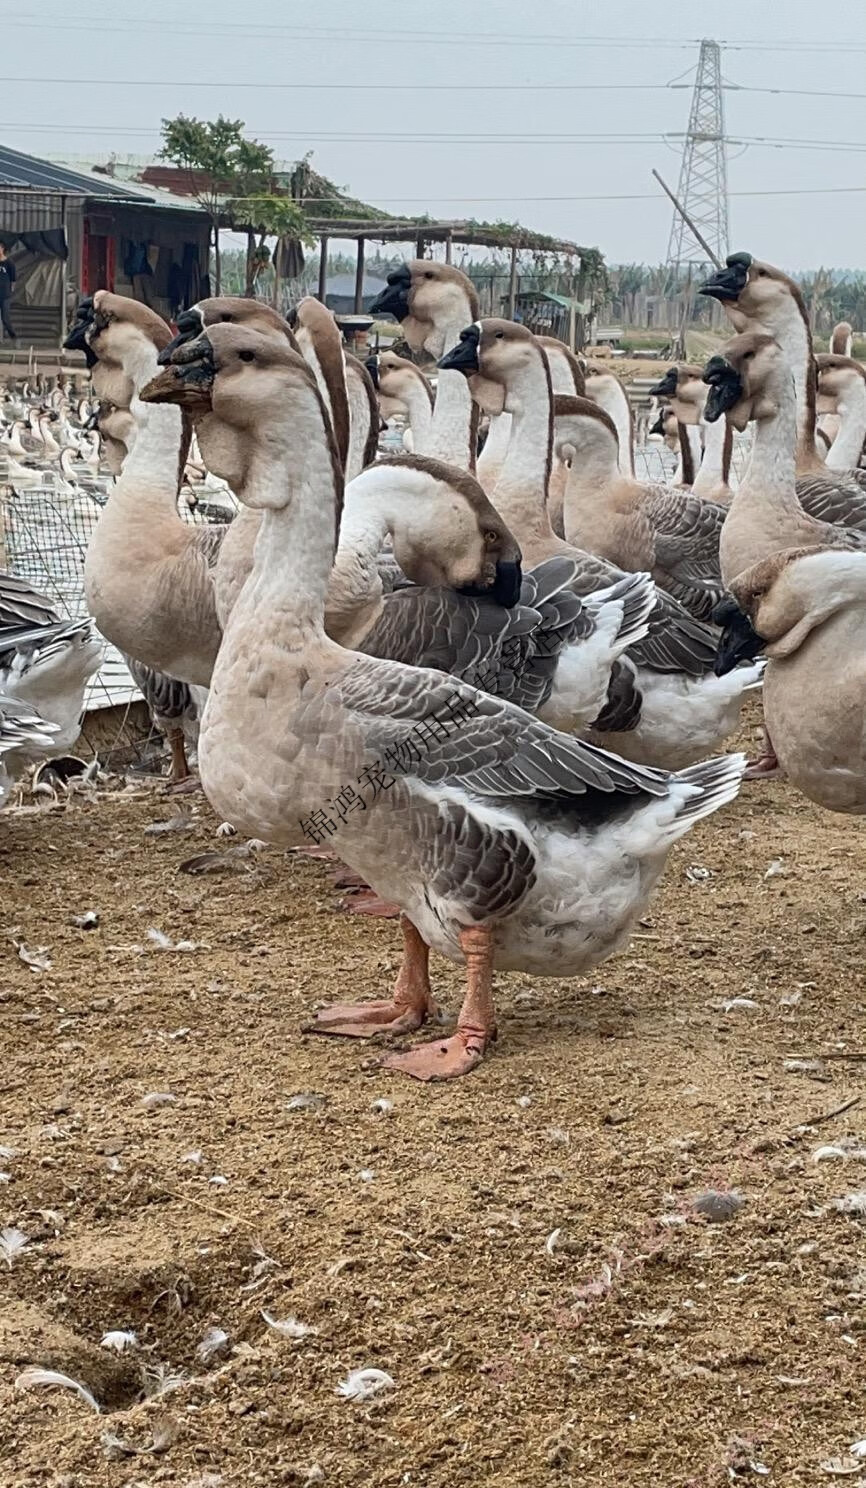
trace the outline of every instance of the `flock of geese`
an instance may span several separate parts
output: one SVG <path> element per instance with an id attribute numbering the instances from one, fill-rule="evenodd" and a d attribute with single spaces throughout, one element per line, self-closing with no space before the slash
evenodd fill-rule
<path id="1" fill-rule="evenodd" d="M 455 267 L 418 259 L 393 272 L 372 310 L 396 317 L 409 347 L 439 362 L 435 392 L 415 362 L 385 351 L 365 365 L 346 353 L 333 315 L 314 298 L 301 301 L 289 322 L 254 299 L 209 298 L 184 313 L 173 330 L 146 306 L 102 290 L 82 301 L 68 344 L 86 353 L 104 448 L 116 475 L 85 556 L 87 606 L 100 632 L 131 660 L 167 716 L 205 695 L 198 746 L 200 782 L 217 813 L 240 832 L 289 847 L 330 849 L 382 903 L 400 909 L 404 959 L 390 998 L 320 1011 L 313 1030 L 343 1036 L 411 1033 L 437 1016 L 427 968 L 430 947 L 465 966 L 466 992 L 453 1034 L 385 1057 L 384 1065 L 422 1080 L 454 1078 L 475 1068 L 496 1036 L 493 968 L 579 976 L 625 945 L 677 838 L 737 795 L 747 761 L 723 750 L 749 691 L 763 685 L 765 720 L 780 766 L 805 795 L 834 811 L 866 812 L 866 472 L 859 467 L 866 428 L 866 372 L 845 347 L 815 359 L 800 291 L 783 273 L 738 253 L 702 289 L 723 303 L 737 334 L 705 367 L 673 367 L 656 389 L 680 447 L 680 485 L 636 480 L 630 406 L 615 374 L 510 321 L 480 318 L 473 284 Z M 20 683 L 63 653 L 82 687 L 95 643 L 7 576 L 0 584 L 0 746 L 8 774 L 71 723 L 45 685 L 25 694 Z M 238 500 L 237 517 L 192 527 L 177 508 L 194 438 L 202 475 Z M 735 491 L 729 483 L 732 431 L 755 426 L 751 462 Z M 399 410 L 406 421 L 404 453 L 375 458 L 381 419 Z"/>

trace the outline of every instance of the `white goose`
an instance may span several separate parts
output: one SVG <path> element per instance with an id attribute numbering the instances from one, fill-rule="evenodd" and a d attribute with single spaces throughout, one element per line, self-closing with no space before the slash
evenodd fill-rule
<path id="1" fill-rule="evenodd" d="M 327 417 L 310 369 L 287 345 L 239 327 L 215 326 L 198 340 L 175 350 L 172 364 L 144 392 L 145 399 L 181 402 L 197 421 L 205 459 L 263 519 L 252 572 L 231 615 L 216 664 L 200 739 L 200 773 L 212 805 L 243 832 L 288 844 L 301 843 L 311 823 L 327 818 L 327 840 L 359 874 L 404 910 L 405 958 L 392 1002 L 335 1008 L 317 1020 L 321 1031 L 353 1033 L 416 1028 L 432 1011 L 426 948 L 465 962 L 468 988 L 453 1036 L 386 1059 L 387 1066 L 423 1080 L 453 1078 L 475 1068 L 495 1035 L 492 976 L 494 966 L 562 976 L 582 973 L 623 945 L 663 867 L 670 845 L 697 820 L 736 796 L 743 770 L 742 756 L 713 760 L 676 775 L 640 769 L 543 726 L 526 713 L 436 672 L 353 654 L 328 639 L 322 623 L 342 484 Z"/>

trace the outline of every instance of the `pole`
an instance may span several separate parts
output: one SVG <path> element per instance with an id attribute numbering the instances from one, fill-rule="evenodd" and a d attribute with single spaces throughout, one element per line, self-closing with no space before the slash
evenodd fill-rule
<path id="1" fill-rule="evenodd" d="M 508 298 L 508 318 L 513 320 L 515 313 L 517 286 L 517 250 L 516 246 L 512 246 L 511 250 L 510 271 Z"/>
<path id="2" fill-rule="evenodd" d="M 652 173 L 663 189 L 707 255 L 708 260 L 719 270 L 724 266 L 710 247 L 685 209 L 657 171 L 653 168 Z"/>
<path id="3" fill-rule="evenodd" d="M 60 325 L 60 343 L 61 347 L 66 334 L 67 314 L 68 266 L 67 205 L 67 199 L 64 195 L 61 199 L 61 225 L 67 256 L 62 262 L 61 288 Z"/>
<path id="4" fill-rule="evenodd" d="M 365 242 L 364 238 L 359 238 L 357 244 L 356 273 L 355 277 L 354 308 L 355 314 L 361 314 L 363 310 L 363 288 L 365 253 Z"/>
<path id="5" fill-rule="evenodd" d="M 327 264 L 328 260 L 328 246 L 329 240 L 327 236 L 323 236 L 320 240 L 320 259 L 318 279 L 318 288 L 317 297 L 323 305 L 326 299 Z"/>

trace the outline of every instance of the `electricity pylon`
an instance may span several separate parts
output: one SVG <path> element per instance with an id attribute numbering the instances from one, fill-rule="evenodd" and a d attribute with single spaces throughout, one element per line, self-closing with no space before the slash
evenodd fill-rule
<path id="1" fill-rule="evenodd" d="M 724 261 L 728 250 L 728 205 L 726 148 L 724 118 L 724 99 L 721 72 L 721 48 L 715 40 L 702 40 L 682 160 L 677 197 L 719 260 Z M 670 233 L 667 262 L 673 268 L 707 263 L 707 256 L 682 216 L 675 210 Z"/>

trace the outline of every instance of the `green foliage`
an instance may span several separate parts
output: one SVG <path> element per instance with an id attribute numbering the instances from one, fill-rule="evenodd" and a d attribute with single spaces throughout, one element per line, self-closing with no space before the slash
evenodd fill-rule
<path id="1" fill-rule="evenodd" d="M 268 182 L 273 173 L 274 163 L 271 147 L 243 135 L 244 121 L 227 119 L 220 115 L 216 121 L 208 122 L 181 115 L 175 119 L 162 121 L 162 146 L 160 157 L 190 172 L 192 192 L 212 218 L 216 217 L 225 198 L 243 196 Z"/>

